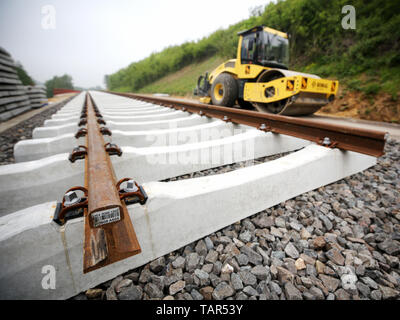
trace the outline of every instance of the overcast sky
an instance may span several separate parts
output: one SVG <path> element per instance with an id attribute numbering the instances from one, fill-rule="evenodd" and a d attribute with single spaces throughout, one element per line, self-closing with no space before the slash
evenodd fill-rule
<path id="1" fill-rule="evenodd" d="M 30 76 L 42 83 L 56 75 L 70 74 L 73 78 L 74 85 L 84 87 L 103 86 L 103 78 L 105 74 L 111 74 L 133 62 L 143 59 L 153 52 L 157 52 L 170 45 L 180 44 L 186 41 L 197 40 L 220 28 L 225 28 L 232 24 L 249 17 L 249 9 L 261 5 L 265 5 L 270 0 L 95 0 L 0 0 L 0 46 L 7 50 L 15 60 L 20 61 Z"/>

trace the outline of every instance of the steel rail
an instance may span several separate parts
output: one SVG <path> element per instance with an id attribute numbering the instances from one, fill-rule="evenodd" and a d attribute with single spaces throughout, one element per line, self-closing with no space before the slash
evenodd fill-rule
<path id="1" fill-rule="evenodd" d="M 85 159 L 85 186 L 88 191 L 88 208 L 84 209 L 85 227 L 83 270 L 86 273 L 104 266 L 137 254 L 142 252 L 138 241 L 128 212 L 124 201 L 121 201 L 117 185 L 117 181 L 98 121 L 92 98 L 87 93 L 86 100 L 87 131 L 86 138 L 87 153 Z M 114 213 L 118 220 L 109 222 L 102 224 L 95 218 L 107 216 Z"/>
<path id="2" fill-rule="evenodd" d="M 264 131 L 288 135 L 307 140 L 332 148 L 338 148 L 344 150 L 352 151 L 372 156 L 378 157 L 383 155 L 386 136 L 385 132 L 355 128 L 347 126 L 321 123 L 300 118 L 270 114 L 262 113 L 254 111 L 210 105 L 171 98 L 129 93 L 122 93 L 110 91 L 103 91 L 105 92 L 149 102 L 180 110 L 186 111 L 235 123 L 251 126 Z"/>

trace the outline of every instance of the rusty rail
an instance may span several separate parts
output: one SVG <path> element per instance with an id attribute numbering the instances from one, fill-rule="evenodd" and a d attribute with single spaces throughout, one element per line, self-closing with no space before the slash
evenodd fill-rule
<path id="1" fill-rule="evenodd" d="M 143 204 L 148 200 L 144 189 L 130 178 L 125 178 L 117 181 L 109 155 L 116 154 L 120 156 L 122 152 L 118 146 L 105 142 L 103 136 L 112 134 L 106 127 L 100 127 L 100 123 L 105 124 L 99 111 L 88 93 L 85 104 L 82 111 L 80 125 L 86 124 L 86 128 L 82 128 L 76 133 L 76 138 L 86 136 L 86 146 L 79 146 L 73 150 L 69 157 L 71 162 L 81 159 L 85 159 L 85 187 L 72 187 L 65 194 L 62 202 L 58 203 L 54 217 L 55 222 L 62 225 L 69 219 L 84 215 L 84 228 L 85 232 L 84 241 L 83 274 L 140 253 L 141 249 L 134 230 L 127 208 L 125 203 L 134 203 L 139 202 Z M 131 187 L 120 189 L 120 185 L 124 182 L 130 183 Z M 79 198 L 74 192 L 79 190 L 84 193 L 84 197 Z"/>
<path id="2" fill-rule="evenodd" d="M 109 91 L 104 91 L 111 93 L 153 103 L 180 110 L 186 111 L 235 123 L 251 126 L 261 130 L 292 136 L 311 141 L 324 146 L 328 147 L 357 152 L 377 157 L 384 155 L 385 133 L 380 131 L 368 130 L 345 126 L 321 123 L 300 118 L 269 114 L 246 110 L 209 105 L 177 99 L 171 98 L 129 93 L 121 93 Z"/>
<path id="3" fill-rule="evenodd" d="M 105 144 L 95 112 L 91 98 L 88 93 L 87 98 L 87 133 L 86 137 L 87 145 L 87 156 L 85 162 L 85 185 L 88 191 L 88 208 L 85 213 L 85 232 L 84 255 L 84 273 L 85 273 L 142 252 L 125 204 L 120 198 L 117 182 L 110 158 L 106 150 Z M 111 216 L 107 219 L 101 219 L 107 215 Z"/>

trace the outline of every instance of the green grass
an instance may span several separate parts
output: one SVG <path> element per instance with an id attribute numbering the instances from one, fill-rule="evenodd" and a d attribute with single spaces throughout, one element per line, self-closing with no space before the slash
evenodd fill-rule
<path id="1" fill-rule="evenodd" d="M 219 57 L 214 56 L 210 58 L 202 61 L 198 63 L 194 63 L 188 66 L 187 66 L 176 72 L 168 75 L 140 89 L 138 92 L 143 93 L 167 93 L 173 95 L 179 95 L 184 96 L 192 93 L 197 84 L 197 80 L 200 75 L 204 75 L 206 71 L 210 72 L 220 64 L 226 60 Z"/>
<path id="2" fill-rule="evenodd" d="M 311 73 L 327 78 L 334 78 L 339 80 L 341 84 L 345 84 L 348 89 L 350 90 L 363 92 L 366 96 L 373 96 L 379 93 L 384 92 L 390 94 L 395 102 L 398 98 L 398 93 L 400 90 L 400 66 L 395 66 L 391 67 L 386 65 L 382 65 L 380 59 L 375 62 L 371 61 L 371 69 L 358 69 L 358 66 L 349 65 L 347 62 L 339 61 L 323 64 L 316 62 L 303 67 L 298 67 L 299 71 Z"/>

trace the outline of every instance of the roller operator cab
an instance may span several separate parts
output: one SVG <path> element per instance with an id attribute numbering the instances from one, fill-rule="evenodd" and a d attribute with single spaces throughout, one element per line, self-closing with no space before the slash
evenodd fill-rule
<path id="1" fill-rule="evenodd" d="M 338 81 L 322 79 L 315 75 L 302 73 L 288 70 L 289 60 L 289 42 L 287 34 L 264 26 L 259 26 L 238 33 L 239 37 L 237 52 L 237 58 L 229 60 L 219 66 L 208 75 L 200 76 L 194 94 L 200 96 L 200 101 L 204 103 L 211 103 L 215 105 L 231 107 L 237 103 L 241 108 L 250 109 L 254 107 L 261 112 L 289 115 L 304 115 L 313 113 L 334 99 L 338 89 Z"/>

